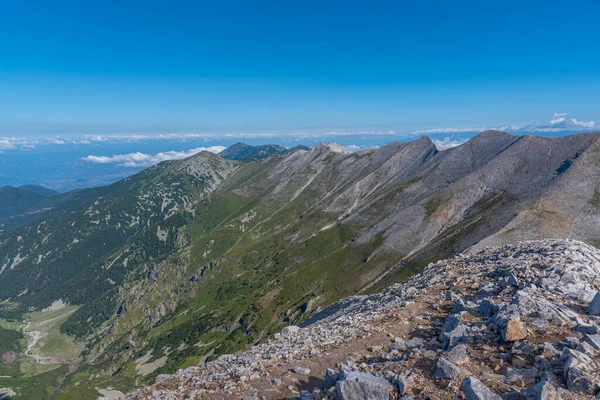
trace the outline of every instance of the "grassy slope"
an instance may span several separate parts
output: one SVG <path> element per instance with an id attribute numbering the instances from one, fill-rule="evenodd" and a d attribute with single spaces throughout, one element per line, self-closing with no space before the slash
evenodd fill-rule
<path id="1" fill-rule="evenodd" d="M 194 239 L 187 268 L 188 276 L 197 275 L 203 266 L 213 265 L 196 284 L 189 283 L 189 277 L 182 282 L 181 270 L 174 272 L 175 268 L 166 269 L 160 281 L 164 292 L 175 283 L 181 284 L 176 290 L 189 293 L 188 300 L 181 303 L 176 311 L 166 317 L 146 335 L 139 335 L 133 361 L 125 362 L 113 376 L 126 382 L 123 387 L 149 383 L 158 373 L 171 373 L 180 368 L 196 364 L 203 358 L 240 350 L 268 335 L 277 331 L 285 324 L 302 321 L 320 307 L 357 292 L 366 287 L 375 276 L 372 272 L 387 269 L 403 257 L 398 254 L 379 254 L 373 257 L 373 251 L 382 243 L 382 238 L 377 238 L 367 245 L 357 246 L 352 241 L 364 227 L 353 227 L 336 223 L 336 216 L 317 213 L 307 213 L 314 199 L 300 198 L 285 204 L 261 202 L 260 189 L 249 197 L 237 195 L 229 189 L 243 182 L 249 185 L 260 182 L 262 173 L 269 168 L 263 164 L 257 164 L 243 174 L 239 174 L 219 193 L 198 205 L 195 218 L 186 228 L 186 234 Z M 136 361 L 146 354 L 153 349 L 149 363 L 168 355 L 167 364 L 145 377 L 140 377 L 135 370 Z M 77 390 L 99 386 L 101 381 L 86 382 L 86 374 L 79 370 L 79 377 L 73 375 L 66 384 L 79 382 Z M 124 314 L 121 326 L 141 321 L 143 317 L 139 307 Z M 157 291 L 142 300 L 144 306 L 151 309 L 159 305 L 165 298 Z M 126 332 L 121 338 L 110 352 L 115 352 L 126 343 Z M 251 210 L 254 217 L 241 223 Z M 96 370 L 97 366 L 90 366 L 90 373 Z M 321 230 L 324 225 L 331 225 L 329 229 Z"/>
<path id="2" fill-rule="evenodd" d="M 98 395 L 94 388 L 112 386 L 124 392 L 152 381 L 158 373 L 171 373 L 180 368 L 196 364 L 202 359 L 240 350 L 279 330 L 285 324 L 300 322 L 325 305 L 364 289 L 382 272 L 397 264 L 403 255 L 375 251 L 384 239 L 378 236 L 369 243 L 358 247 L 353 240 L 366 226 L 355 227 L 337 223 L 337 216 L 309 211 L 316 196 L 302 196 L 289 203 L 262 202 L 262 193 L 266 192 L 262 179 L 269 166 L 264 164 L 255 164 L 227 182 L 228 186 L 197 206 L 196 218 L 185 227 L 186 236 L 192 240 L 188 261 L 175 261 L 185 256 L 176 252 L 161 271 L 160 282 L 141 298 L 139 302 L 122 314 L 112 343 L 92 365 L 83 365 L 74 373 L 68 376 L 55 398 L 93 398 Z M 178 297 L 178 307 L 149 331 L 143 310 L 159 307 L 174 295 Z M 151 363 L 166 356 L 167 363 L 143 378 L 136 370 L 137 361 L 151 350 L 151 356 L 144 362 Z M 230 189 L 241 185 L 254 188 L 243 196 Z M 198 277 L 201 270 L 205 272 L 199 280 L 193 281 L 192 276 Z M 385 215 L 385 206 L 374 210 Z M 118 359 L 118 369 L 110 367 Z M 129 344 L 132 337 L 136 345 Z"/>
<path id="3" fill-rule="evenodd" d="M 24 399 L 51 399 L 53 394 L 60 385 L 65 376 L 69 373 L 69 366 L 57 363 L 51 364 L 37 364 L 34 359 L 24 354 L 28 341 L 27 335 L 23 333 L 28 325 L 13 321 L 0 320 L 0 342 L 2 350 L 13 349 L 16 355 L 15 359 L 8 362 L 4 360 L 0 361 L 0 387 L 9 387 L 17 394 L 17 398 Z M 60 325 L 77 307 L 66 307 L 60 310 L 31 313 L 27 314 L 27 319 L 30 323 L 27 331 L 35 330 L 41 332 L 44 336 L 32 350 L 35 353 L 47 357 L 59 356 L 76 360 L 82 346 L 59 331 Z"/>

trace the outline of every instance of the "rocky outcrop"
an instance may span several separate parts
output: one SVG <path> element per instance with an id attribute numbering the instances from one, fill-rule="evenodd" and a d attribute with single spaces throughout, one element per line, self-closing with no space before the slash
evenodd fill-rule
<path id="1" fill-rule="evenodd" d="M 360 400 L 364 399 L 383 400 L 387 400 L 393 388 L 389 380 L 366 373 L 351 371 L 352 372 L 343 373 L 341 378 L 336 382 L 336 391 L 338 399 L 349 400 Z"/>
<path id="2" fill-rule="evenodd" d="M 595 296 L 590 304 L 588 308 L 588 313 L 593 316 L 600 316 L 600 292 L 597 292 Z"/>
<path id="3" fill-rule="evenodd" d="M 429 265 L 423 272 L 378 294 L 348 298 L 327 308 L 302 327 L 289 327 L 280 335 L 243 353 L 223 356 L 207 364 L 182 370 L 150 387 L 130 395 L 128 399 L 235 398 L 258 395 L 267 398 L 297 397 L 303 399 L 386 399 L 390 398 L 435 399 L 459 398 L 474 399 L 592 399 L 600 393 L 600 336 L 596 333 L 600 325 L 600 317 L 588 312 L 600 287 L 600 251 L 580 242 L 565 240 L 542 240 L 483 250 L 476 254 L 465 254 Z"/>
<path id="4" fill-rule="evenodd" d="M 464 379 L 461 385 L 467 400 L 501 400 L 501 397 L 488 389 L 481 381 L 471 375 L 470 377 Z"/>

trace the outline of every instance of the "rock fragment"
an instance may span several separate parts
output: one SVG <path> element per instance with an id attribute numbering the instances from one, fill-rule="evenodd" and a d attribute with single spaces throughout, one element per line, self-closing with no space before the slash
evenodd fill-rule
<path id="1" fill-rule="evenodd" d="M 462 365 L 467 363 L 470 359 L 467 353 L 467 349 L 464 344 L 460 344 L 455 346 L 452 350 L 448 352 L 447 356 L 449 360 L 458 365 Z"/>
<path id="2" fill-rule="evenodd" d="M 600 351 L 600 334 L 594 334 L 592 335 L 585 335 L 582 340 L 587 343 L 595 349 Z"/>
<path id="3" fill-rule="evenodd" d="M 465 378 L 462 382 L 461 387 L 464 393 L 467 400 L 502 400 L 500 396 L 494 393 L 481 382 L 476 378 L 472 376 Z"/>
<path id="4" fill-rule="evenodd" d="M 600 316 L 600 291 L 598 291 L 595 295 L 593 299 L 590 303 L 587 310 L 588 314 L 594 316 Z"/>
<path id="5" fill-rule="evenodd" d="M 435 377 L 439 379 L 454 379 L 463 373 L 463 377 L 466 372 L 457 365 L 443 358 L 439 358 L 437 364 L 437 368 L 435 373 Z"/>
<path id="6" fill-rule="evenodd" d="M 403 374 L 399 374 L 394 378 L 393 382 L 397 389 L 400 394 L 400 395 L 404 395 L 409 391 L 411 386 L 410 384 L 410 380 Z"/>
<path id="7" fill-rule="evenodd" d="M 325 375 L 324 380 L 324 390 L 326 391 L 335 386 L 339 376 L 338 372 L 330 368 L 328 368 Z"/>
<path id="8" fill-rule="evenodd" d="M 292 326 L 287 326 L 282 329 L 281 334 L 283 336 L 293 336 L 298 334 L 300 330 L 301 329 L 297 326 L 291 325 Z"/>
<path id="9" fill-rule="evenodd" d="M 522 391 L 520 395 L 523 400 L 562 400 L 560 395 L 552 384 L 548 382 L 541 382 L 529 388 Z"/>
<path id="10" fill-rule="evenodd" d="M 293 371 L 298 374 L 305 375 L 309 375 L 310 373 L 310 369 L 305 367 L 297 366 L 293 368 Z"/>
<path id="11" fill-rule="evenodd" d="M 516 341 L 524 339 L 527 337 L 527 331 L 521 321 L 514 319 L 513 320 L 509 320 L 505 329 L 503 332 L 503 339 L 506 341 Z"/>
<path id="12" fill-rule="evenodd" d="M 381 378 L 365 373 L 352 371 L 348 373 L 340 380 L 336 384 L 337 395 L 340 400 L 362 400 L 366 399 L 377 400 L 388 400 L 393 387 L 386 379 Z"/>

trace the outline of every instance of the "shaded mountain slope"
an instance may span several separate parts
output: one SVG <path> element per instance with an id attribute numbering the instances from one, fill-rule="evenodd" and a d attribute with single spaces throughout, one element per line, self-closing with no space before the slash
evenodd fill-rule
<path id="1" fill-rule="evenodd" d="M 0 187 L 0 229 L 4 229 L 5 224 L 4 221 L 12 217 L 36 211 L 51 203 L 48 198 L 58 195 L 59 193 L 49 189 L 33 185 L 28 185 L 19 187 L 6 186 Z"/>
<path id="2" fill-rule="evenodd" d="M 51 197 L 60 194 L 60 192 L 44 187 L 36 185 L 24 185 L 19 187 L 21 189 L 26 190 L 44 197 Z"/>

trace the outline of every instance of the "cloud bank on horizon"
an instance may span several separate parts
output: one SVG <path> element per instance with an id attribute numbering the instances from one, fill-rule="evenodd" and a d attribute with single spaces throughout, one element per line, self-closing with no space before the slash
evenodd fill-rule
<path id="1" fill-rule="evenodd" d="M 246 133 L 242 132 L 221 134 L 207 133 L 175 133 L 152 135 L 137 134 L 109 135 L 88 135 L 65 137 L 31 138 L 19 137 L 0 137 L 0 151 L 11 150 L 30 150 L 42 145 L 55 145 L 74 144 L 78 145 L 132 143 L 144 141 L 177 141 L 198 140 L 211 141 L 250 140 L 283 140 L 299 142 L 313 140 L 333 140 L 340 137 L 389 137 L 395 139 L 408 139 L 419 135 L 475 134 L 488 129 L 494 129 L 516 134 L 566 134 L 600 130 L 600 125 L 593 121 L 583 121 L 568 117 L 568 113 L 554 113 L 550 120 L 522 126 L 510 125 L 501 126 L 447 127 L 426 129 L 409 132 L 396 132 L 392 130 L 374 131 L 338 132 L 334 131 L 318 133 L 295 132 L 289 133 Z M 142 162 L 134 159 L 115 161 L 108 161 L 127 154 L 108 157 L 90 155 L 88 161 L 100 163 L 120 163 L 124 165 L 128 163 L 138 164 Z M 436 138 L 440 145 L 458 145 L 468 139 Z M 175 158 L 179 152 L 163 152 L 147 157 L 170 157 L 166 155 L 172 153 Z"/>
<path id="2" fill-rule="evenodd" d="M 98 156 L 90 155 L 86 157 L 83 157 L 83 160 L 98 164 L 116 164 L 125 167 L 130 167 L 134 168 L 141 167 L 147 167 L 163 161 L 185 159 L 203 151 L 208 151 L 214 153 L 218 153 L 224 150 L 225 146 L 212 146 L 210 147 L 201 147 L 192 149 L 185 151 L 175 151 L 161 152 L 153 155 L 137 152 L 126 154 L 121 154 L 108 157 L 109 156 Z"/>
<path id="3" fill-rule="evenodd" d="M 568 113 L 554 113 L 551 120 L 547 121 L 535 123 L 520 127 L 515 125 L 482 127 L 456 128 L 438 128 L 415 131 L 411 133 L 418 135 L 439 134 L 462 133 L 481 132 L 488 129 L 492 129 L 510 132 L 519 134 L 536 133 L 558 133 L 562 132 L 569 133 L 576 133 L 596 130 L 600 129 L 600 125 L 592 121 L 580 121 L 574 118 L 567 118 Z"/>
<path id="4" fill-rule="evenodd" d="M 495 127 L 453 128 L 439 128 L 410 132 L 412 136 L 421 135 L 458 134 L 480 132 L 490 128 L 515 133 L 538 133 L 583 132 L 593 130 L 598 127 L 594 121 L 583 122 L 573 118 L 567 118 L 567 113 L 554 113 L 552 119 L 547 122 L 533 124 L 522 127 L 511 126 Z M 226 148 L 222 146 L 212 146 L 210 147 L 200 147 L 185 151 L 170 151 L 151 154 L 136 152 L 111 156 L 102 156 L 90 155 L 81 159 L 89 162 L 99 164 L 116 164 L 120 166 L 133 168 L 146 167 L 168 160 L 174 160 L 186 158 L 203 151 L 218 153 Z M 294 134 L 298 139 L 317 138 L 325 137 L 365 135 L 394 135 L 394 131 L 378 132 L 363 132 L 330 132 L 322 134 L 304 134 L 300 133 Z M 469 137 L 455 138 L 445 137 L 432 140 L 435 144 L 443 148 L 448 148 L 460 145 L 467 141 Z M 171 139 L 172 140 L 196 137 L 201 134 L 170 134 L 153 137 L 159 140 Z M 278 138 L 276 134 L 242 134 L 238 137 L 231 133 L 228 137 L 245 138 Z M 363 150 L 368 147 L 351 144 L 342 147 L 346 150 L 352 152 Z M 96 135 L 88 138 L 92 141 L 105 141 L 111 139 Z M 135 135 L 136 140 L 140 140 L 149 138 L 142 135 Z"/>
<path id="5" fill-rule="evenodd" d="M 75 189 L 107 185 L 157 163 L 168 160 L 183 159 L 204 150 L 217 153 L 227 146 L 239 141 L 254 145 L 270 143 L 290 147 L 300 144 L 312 146 L 320 142 L 335 142 L 351 152 L 374 148 L 396 141 L 408 141 L 423 135 L 429 136 L 434 143 L 443 148 L 457 147 L 485 129 L 497 129 L 516 134 L 529 134 L 545 136 L 559 136 L 575 133 L 600 130 L 600 125 L 593 121 L 579 120 L 563 113 L 554 113 L 547 121 L 521 126 L 434 127 L 433 129 L 398 133 L 390 130 L 374 131 L 307 133 L 301 132 L 283 134 L 273 133 L 233 133 L 229 134 L 179 133 L 156 135 L 85 135 L 65 137 L 0 137 L 0 186 L 11 185 L 37 184 L 64 192 Z"/>

